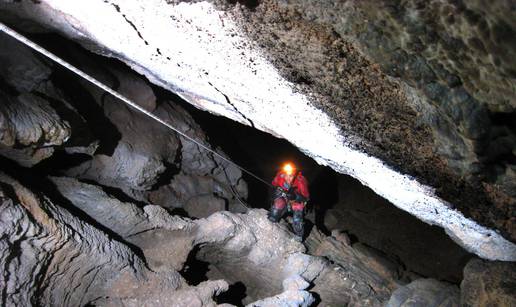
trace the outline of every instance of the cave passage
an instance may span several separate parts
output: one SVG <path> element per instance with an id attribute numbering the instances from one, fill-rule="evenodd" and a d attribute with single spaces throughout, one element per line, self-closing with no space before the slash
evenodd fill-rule
<path id="1" fill-rule="evenodd" d="M 185 108 L 201 126 L 208 136 L 211 144 L 215 147 L 220 147 L 232 160 L 266 180 L 271 181 L 277 171 L 285 161 L 293 161 L 307 179 L 311 196 L 307 208 L 306 218 L 308 222 L 328 234 L 333 230 L 345 231 L 354 243 L 365 244 L 378 250 L 390 259 L 398 262 L 409 271 L 425 276 L 458 283 L 462 280 L 462 271 L 464 266 L 473 256 L 450 239 L 440 227 L 429 225 L 395 206 L 352 177 L 335 172 L 329 167 L 320 165 L 305 155 L 289 142 L 240 123 L 196 109 L 178 97 L 166 91 L 155 88 L 157 95 L 172 99 Z M 271 189 L 252 177 L 244 174 L 249 188 L 248 204 L 253 207 L 269 209 L 271 202 Z"/>
<path id="2" fill-rule="evenodd" d="M 329 167 L 320 165 L 287 141 L 256 129 L 216 115 L 197 109 L 176 95 L 159 87 L 151 85 L 158 101 L 172 101 L 187 110 L 205 132 L 213 148 L 221 148 L 233 161 L 269 183 L 283 163 L 289 161 L 294 163 L 307 179 L 311 196 L 307 208 L 307 233 L 313 225 L 329 235 L 332 230 L 344 231 L 353 243 L 364 244 L 377 250 L 391 260 L 403 266 L 407 272 L 456 283 L 462 281 L 462 269 L 472 255 L 453 242 L 440 227 L 429 225 L 393 205 L 353 178 L 336 172 Z M 243 177 L 248 185 L 248 197 L 246 201 L 249 207 L 270 209 L 272 189 L 244 172 Z M 54 35 L 37 35 L 36 39 L 51 50 L 71 61 L 77 61 L 67 51 L 67 44 L 61 44 L 62 39 Z M 109 130 L 110 134 L 117 133 L 108 127 L 112 124 L 101 117 L 96 119 L 94 106 L 88 107 L 78 102 L 77 107 L 84 109 L 87 117 L 94 119 L 92 130 Z M 60 166 L 73 163 L 74 157 L 63 155 L 58 155 L 42 163 L 43 172 L 51 172 Z M 91 54 L 95 61 L 127 70 L 125 63 Z M 69 79 L 70 75 L 63 69 L 58 69 L 54 77 L 58 82 L 74 85 Z M 101 147 L 112 151 L 119 136 L 104 138 L 105 146 Z M 161 184 L 177 175 L 177 170 L 171 167 L 160 178 Z M 230 293 L 235 293 L 236 301 L 242 294 L 237 285 L 225 298 L 231 297 Z M 184 210 L 177 208 L 171 213 L 186 216 Z M 135 199 L 125 196 L 127 200 L 138 203 Z M 196 284 L 200 280 L 198 276 L 192 279 Z M 85 100 L 79 95 L 75 95 L 76 100 Z M 70 93 L 79 86 L 69 87 Z M 109 187 L 102 187 L 106 190 L 113 192 Z M 196 261 L 190 256 L 190 261 Z"/>
<path id="3" fill-rule="evenodd" d="M 320 165 L 305 155 L 289 142 L 258 130 L 197 109 L 173 94 L 156 86 L 151 86 L 158 101 L 172 101 L 186 110 L 202 128 L 213 148 L 221 148 L 234 162 L 267 181 L 271 181 L 283 162 L 293 162 L 308 180 L 311 197 L 307 207 L 307 232 L 316 227 L 327 235 L 345 232 L 354 247 L 366 246 L 386 258 L 400 265 L 404 269 L 398 273 L 400 280 L 410 281 L 422 277 L 429 277 L 457 284 L 461 282 L 463 267 L 472 256 L 452 241 L 441 228 L 428 225 L 396 207 L 350 176 L 337 173 L 328 167 Z M 92 98 L 82 90 L 75 79 L 70 80 L 69 73 L 57 67 L 51 78 L 55 83 L 65 88 L 74 101 L 74 106 L 85 118 L 95 134 L 104 136 L 99 142 L 99 150 L 96 154 L 112 155 L 122 136 L 97 105 L 87 106 Z M 19 178 L 30 187 L 34 187 L 60 200 L 60 196 L 51 182 L 44 178 L 49 175 L 60 175 L 60 171 L 80 164 L 91 158 L 84 154 L 70 154 L 58 149 L 54 155 L 30 169 L 22 168 L 3 158 L 0 161 L 5 171 Z M 235 280 L 214 263 L 198 258 L 199 253 L 206 254 L 206 247 L 194 247 L 180 273 L 190 284 L 195 286 L 214 277 L 226 279 L 230 283 L 229 290 L 217 298 L 217 302 L 243 305 L 249 292 L 256 290 L 243 280 Z M 246 200 L 250 207 L 269 209 L 271 202 L 271 192 L 270 188 L 244 172 L 243 177 L 248 185 L 248 196 Z M 94 184 L 110 195 L 122 201 L 135 204 L 141 208 L 145 206 L 144 202 L 118 188 L 103 185 L 85 180 L 80 182 Z M 68 208 L 77 216 L 101 229 L 117 240 L 129 245 L 136 254 L 144 258 L 142 251 L 97 222 L 70 204 Z M 58 36 L 38 35 L 38 39 L 43 45 L 66 58 L 66 49 Z M 170 183 L 180 172 L 174 163 L 166 162 L 166 170 L 159 177 L 153 189 Z M 89 55 L 96 61 L 127 70 L 126 66 L 120 62 L 94 55 Z M 168 211 L 176 215 L 187 216 L 186 212 L 179 207 Z M 86 140 L 72 140 L 80 144 Z M 148 137 L 159 138 L 163 136 L 154 135 Z M 62 203 L 69 204 L 63 199 Z"/>

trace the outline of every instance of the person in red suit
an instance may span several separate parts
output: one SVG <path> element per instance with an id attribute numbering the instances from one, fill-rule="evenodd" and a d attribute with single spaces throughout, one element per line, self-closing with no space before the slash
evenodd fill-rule
<path id="1" fill-rule="evenodd" d="M 286 163 L 280 171 L 279 170 L 272 182 L 274 188 L 273 201 L 272 207 L 268 215 L 269 220 L 275 223 L 279 221 L 286 211 L 292 211 L 293 215 L 293 228 L 295 235 L 295 239 L 300 242 L 303 240 L 304 230 L 304 208 L 309 199 L 308 183 L 305 177 L 290 163 Z"/>

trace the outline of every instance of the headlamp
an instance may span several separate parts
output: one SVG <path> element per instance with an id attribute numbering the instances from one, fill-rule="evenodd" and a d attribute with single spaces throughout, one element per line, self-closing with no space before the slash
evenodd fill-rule
<path id="1" fill-rule="evenodd" d="M 288 175 L 292 175 L 295 171 L 295 167 L 290 163 L 286 163 L 283 167 L 283 171 Z"/>

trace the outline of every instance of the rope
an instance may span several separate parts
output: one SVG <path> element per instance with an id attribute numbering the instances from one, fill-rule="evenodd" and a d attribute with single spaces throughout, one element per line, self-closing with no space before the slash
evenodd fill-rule
<path id="1" fill-rule="evenodd" d="M 62 59 L 56 55 L 47 50 L 0 22 L 0 30 L 19 41 L 27 46 L 49 58 L 64 67 L 98 87 L 114 96 L 129 106 L 151 118 L 173 131 L 194 143 L 198 146 L 210 152 L 221 159 L 237 167 L 242 171 L 270 187 L 273 187 L 269 183 L 236 163 L 189 136 L 150 112 L 144 109 L 129 99 L 82 71 Z"/>

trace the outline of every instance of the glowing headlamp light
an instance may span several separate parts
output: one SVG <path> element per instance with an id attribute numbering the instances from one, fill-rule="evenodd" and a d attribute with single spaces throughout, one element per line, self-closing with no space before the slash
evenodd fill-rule
<path id="1" fill-rule="evenodd" d="M 294 166 L 290 163 L 286 163 L 283 167 L 283 171 L 288 175 L 292 175 L 293 174 L 295 170 Z"/>

